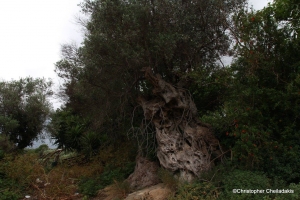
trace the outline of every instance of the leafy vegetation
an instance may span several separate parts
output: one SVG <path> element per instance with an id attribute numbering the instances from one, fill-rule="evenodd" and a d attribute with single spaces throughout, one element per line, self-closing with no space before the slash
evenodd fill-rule
<path id="1" fill-rule="evenodd" d="M 212 124 L 223 145 L 232 151 L 233 158 L 239 166 L 243 165 L 246 169 L 255 169 L 264 171 L 271 177 L 277 177 L 290 183 L 294 182 L 298 183 L 300 178 L 298 173 L 299 163 L 297 158 L 299 158 L 299 133 L 300 127 L 299 113 L 300 109 L 299 100 L 299 82 L 300 78 L 299 57 L 294 53 L 299 51 L 299 41 L 298 34 L 292 24 L 276 17 L 281 8 L 277 7 L 280 1 L 276 1 L 275 5 L 270 5 L 264 9 L 259 11 L 247 10 L 242 11 L 236 14 L 234 27 L 235 31 L 233 36 L 237 39 L 235 46 L 236 55 L 233 63 L 228 69 L 231 75 L 231 81 L 228 86 L 231 90 L 226 97 L 224 104 L 218 111 L 203 116 L 203 120 Z"/>
<path id="2" fill-rule="evenodd" d="M 10 82 L 0 81 L 0 134 L 8 136 L 8 139 L 16 145 L 18 149 L 23 149 L 28 146 L 40 135 L 45 128 L 45 124 L 46 120 L 49 120 L 49 116 L 51 109 L 51 105 L 48 98 L 52 95 L 51 87 L 52 83 L 51 81 L 47 81 L 44 79 L 40 79 L 27 78 L 16 81 L 12 81 Z"/>

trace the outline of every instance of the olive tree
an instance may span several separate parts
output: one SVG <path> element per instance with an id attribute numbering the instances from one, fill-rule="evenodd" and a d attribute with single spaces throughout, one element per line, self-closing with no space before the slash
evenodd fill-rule
<path id="1" fill-rule="evenodd" d="M 72 45 L 63 45 L 63 59 L 57 63 L 56 70 L 59 76 L 65 80 L 64 90 L 68 97 L 66 105 L 81 115 L 91 117 L 93 121 L 92 125 L 102 128 L 103 133 L 109 130 L 102 127 L 109 124 L 112 128 L 111 134 L 118 132 L 126 132 L 130 127 L 135 133 L 139 131 L 141 135 L 147 135 L 152 132 L 156 136 L 158 148 L 157 155 L 162 165 L 173 172 L 180 172 L 187 179 L 191 176 L 198 176 L 201 172 L 210 168 L 211 161 L 218 144 L 209 127 L 198 120 L 197 109 L 192 97 L 189 92 L 191 84 L 195 82 L 191 74 L 196 73 L 201 74 L 202 79 L 197 82 L 202 84 L 217 71 L 221 70 L 219 59 L 227 53 L 230 46 L 230 41 L 227 33 L 231 14 L 245 5 L 243 0 L 210 0 L 183 1 L 157 0 L 87 0 L 81 4 L 83 13 L 87 14 L 90 18 L 84 23 L 85 37 L 82 46 L 77 48 Z M 165 138 L 172 137 L 172 142 Z M 201 91 L 200 95 L 209 91 Z"/>
<path id="2" fill-rule="evenodd" d="M 0 134 L 4 134 L 16 145 L 18 149 L 22 149 L 32 144 L 32 143 L 44 130 L 50 112 L 52 108 L 49 98 L 52 94 L 51 86 L 52 82 L 44 79 L 22 78 L 23 79 L 10 81 L 0 81 Z"/>

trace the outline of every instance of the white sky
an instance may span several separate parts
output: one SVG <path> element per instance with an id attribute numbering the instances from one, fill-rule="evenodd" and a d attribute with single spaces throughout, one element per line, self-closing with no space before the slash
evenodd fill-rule
<path id="1" fill-rule="evenodd" d="M 39 77 L 54 77 L 55 75 L 53 71 L 54 67 L 53 63 L 59 60 L 60 56 L 60 44 L 75 40 L 80 41 L 79 26 L 75 26 L 75 15 L 79 13 L 79 8 L 77 5 L 81 0 L 12 0 L 0 0 L 0 23 L 1 27 L 0 36 L 0 79 L 8 80 L 26 76 Z"/>

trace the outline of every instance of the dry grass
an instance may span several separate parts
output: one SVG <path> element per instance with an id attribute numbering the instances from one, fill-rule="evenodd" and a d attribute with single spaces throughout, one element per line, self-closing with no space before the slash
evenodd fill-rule
<path id="1" fill-rule="evenodd" d="M 2 169 L 8 178 L 14 180 L 19 184 L 25 186 L 26 192 L 32 196 L 38 199 L 45 199 L 49 200 L 56 199 L 62 199 L 66 200 L 76 198 L 75 194 L 77 190 L 77 183 L 82 176 L 87 177 L 91 177 L 98 174 L 102 173 L 103 169 L 101 165 L 96 161 L 89 163 L 85 165 L 76 165 L 69 167 L 64 166 L 60 165 L 54 168 L 47 172 L 46 171 L 43 165 L 38 162 L 38 154 L 25 154 L 14 157 L 10 156 L 5 158 L 1 163 Z"/>
<path id="2" fill-rule="evenodd" d="M 115 168 L 124 166 L 124 163 L 128 163 L 128 161 L 132 159 L 129 146 L 127 145 L 109 146 L 100 151 L 98 155 L 94 157 L 88 162 L 80 162 L 84 160 L 79 156 L 73 155 L 74 159 L 69 157 L 69 155 L 60 155 L 61 158 L 66 157 L 61 161 L 59 161 L 57 166 L 52 167 L 53 158 L 49 159 L 45 161 L 40 158 L 38 153 L 30 152 L 20 155 L 15 156 L 11 155 L 6 155 L 5 158 L 0 161 L 0 169 L 6 176 L 8 180 L 13 180 L 17 185 L 21 185 L 20 196 L 29 195 L 35 199 L 46 200 L 59 199 L 63 200 L 72 199 L 79 199 L 84 197 L 76 196 L 74 195 L 79 191 L 78 184 L 83 178 L 93 179 L 102 174 L 104 169 L 103 165 L 110 166 Z M 123 197 L 129 192 L 128 185 L 122 182 L 115 182 L 109 191 L 109 194 L 115 194 L 116 197 Z M 84 164 L 76 164 L 78 163 L 86 163 Z"/>

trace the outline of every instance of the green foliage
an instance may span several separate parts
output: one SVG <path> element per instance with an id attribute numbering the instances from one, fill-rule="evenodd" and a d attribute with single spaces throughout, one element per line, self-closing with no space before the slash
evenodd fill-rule
<path id="1" fill-rule="evenodd" d="M 37 174 L 39 174 L 42 170 L 40 166 L 35 165 L 36 156 L 32 154 L 16 155 L 6 154 L 0 162 L 0 199 L 19 199 L 26 194 L 30 184 L 35 180 Z"/>
<path id="2" fill-rule="evenodd" d="M 51 110 L 51 105 L 49 101 L 48 97 L 52 95 L 51 87 L 52 83 L 51 81 L 47 81 L 44 79 L 40 79 L 26 78 L 16 81 L 4 82 L 0 82 L 0 125 L 0 133 L 8 136 L 10 141 L 16 144 L 19 149 L 23 149 L 28 146 L 32 144 L 33 140 L 37 138 L 39 134 L 41 134 L 45 127 L 45 123 L 49 118 L 49 114 Z"/>
<path id="3" fill-rule="evenodd" d="M 25 189 L 23 187 L 18 184 L 19 183 L 6 177 L 4 173 L 3 175 L 1 172 L 0 177 L 0 200 L 16 200 L 21 198 L 21 191 Z"/>
<path id="4" fill-rule="evenodd" d="M 289 189 L 293 190 L 294 192 L 294 193 L 286 195 L 287 196 L 289 196 L 286 198 L 298 200 L 300 199 L 300 184 L 291 183 L 288 188 Z"/>
<path id="5" fill-rule="evenodd" d="M 15 193 L 16 192 L 11 191 L 3 190 L 5 191 L 0 191 L 0 200 L 17 200 L 21 198 L 21 197 L 20 195 Z"/>
<path id="6" fill-rule="evenodd" d="M 101 146 L 103 144 L 107 142 L 107 138 L 103 135 L 97 134 L 90 130 L 90 122 L 87 118 L 83 118 L 71 111 L 67 109 L 58 109 L 52 116 L 52 121 L 48 128 L 52 136 L 59 148 L 63 148 L 66 150 L 75 150 L 84 153 L 88 157 L 94 155 Z"/>
<path id="7" fill-rule="evenodd" d="M 189 76 L 191 80 L 193 80 L 189 88 L 193 97 L 195 103 L 197 107 L 199 115 L 202 116 L 206 114 L 220 109 L 224 105 L 224 101 L 226 101 L 226 97 L 230 94 L 232 81 L 230 77 L 231 71 L 226 67 L 220 67 L 214 66 L 214 68 L 198 70 L 191 72 Z"/>
<path id="8" fill-rule="evenodd" d="M 126 163 L 123 168 L 119 167 L 117 168 L 111 165 L 106 166 L 103 173 L 99 176 L 94 178 L 87 177 L 83 177 L 80 181 L 78 185 L 79 185 L 79 191 L 83 194 L 89 196 L 94 196 L 97 194 L 98 190 L 102 189 L 107 186 L 117 181 L 118 183 L 123 181 L 126 178 L 133 172 L 134 168 L 134 163 Z M 123 190 L 126 186 L 125 182 L 124 185 L 120 185 L 118 186 L 122 187 L 124 186 Z"/>
<path id="9" fill-rule="evenodd" d="M 73 114 L 70 110 L 58 109 L 57 109 L 55 113 L 52 116 L 52 120 L 49 129 L 53 138 L 53 139 L 57 140 L 55 142 L 58 146 L 58 148 L 63 148 L 67 150 L 71 150 L 73 149 L 77 150 L 81 150 L 80 143 L 80 138 L 85 130 L 86 130 L 86 123 L 78 116 Z"/>
<path id="10" fill-rule="evenodd" d="M 297 34 L 299 34 L 299 28 L 300 22 L 299 20 L 300 6 L 299 2 L 296 0 L 276 0 L 274 1 L 275 15 L 276 19 L 280 20 L 284 20 L 292 26 L 290 27 L 294 29 L 293 30 L 297 31 Z"/>
<path id="11" fill-rule="evenodd" d="M 300 109 L 299 99 L 300 83 L 299 37 L 295 37 L 298 33 L 294 24 L 282 20 L 277 14 L 282 13 L 285 8 L 291 11 L 285 10 L 285 14 L 292 12 L 297 12 L 298 8 L 287 6 L 286 1 L 276 1 L 260 11 L 242 10 L 234 14 L 234 31 L 231 35 L 235 41 L 235 58 L 233 63 L 228 69 L 227 77 L 222 80 L 229 80 L 223 105 L 217 110 L 211 112 L 201 119 L 206 122 L 211 123 L 224 148 L 230 150 L 233 161 L 238 165 L 250 169 L 257 169 L 265 172 L 271 177 L 277 177 L 290 183 L 299 182 L 300 176 L 298 172 L 300 165 L 298 158 L 300 145 L 299 137 L 300 123 L 299 117 Z M 288 19 L 299 21 L 299 16 L 291 15 Z"/>
<path id="12" fill-rule="evenodd" d="M 215 186 L 210 183 L 196 182 L 197 183 L 186 184 L 182 184 L 178 189 L 174 197 L 168 198 L 171 200 L 206 200 L 206 199 L 210 200 L 214 200 L 218 198 L 220 192 L 218 190 Z"/>
<path id="13" fill-rule="evenodd" d="M 270 188 L 270 183 L 268 178 L 263 173 L 259 172 L 247 171 L 239 170 L 235 170 L 231 172 L 224 176 L 223 183 L 224 190 L 220 198 L 223 199 L 233 199 L 231 198 L 238 199 L 263 199 L 261 198 L 267 194 L 244 194 L 246 193 L 240 194 L 236 194 L 231 191 L 234 189 L 255 189 L 264 190 Z"/>
<path id="14" fill-rule="evenodd" d="M 5 134 L 0 134 L 0 161 L 3 157 L 4 158 L 5 153 L 6 153 L 12 150 L 13 148 L 14 150 L 15 145 L 9 140 L 8 136 L 4 135 Z"/>
<path id="15" fill-rule="evenodd" d="M 79 183 L 79 192 L 85 195 L 90 196 L 96 196 L 99 189 L 103 188 L 102 187 L 99 183 L 99 181 L 95 179 L 83 178 Z"/>
<path id="16" fill-rule="evenodd" d="M 99 148 L 103 142 L 104 143 L 106 138 L 101 135 L 98 134 L 94 132 L 88 132 L 84 134 L 81 139 L 82 152 L 86 155 L 92 156 L 96 151 L 95 150 L 99 149 Z"/>
<path id="17" fill-rule="evenodd" d="M 48 146 L 47 144 L 43 144 L 41 145 L 33 151 L 36 153 L 42 153 L 50 148 Z"/>

